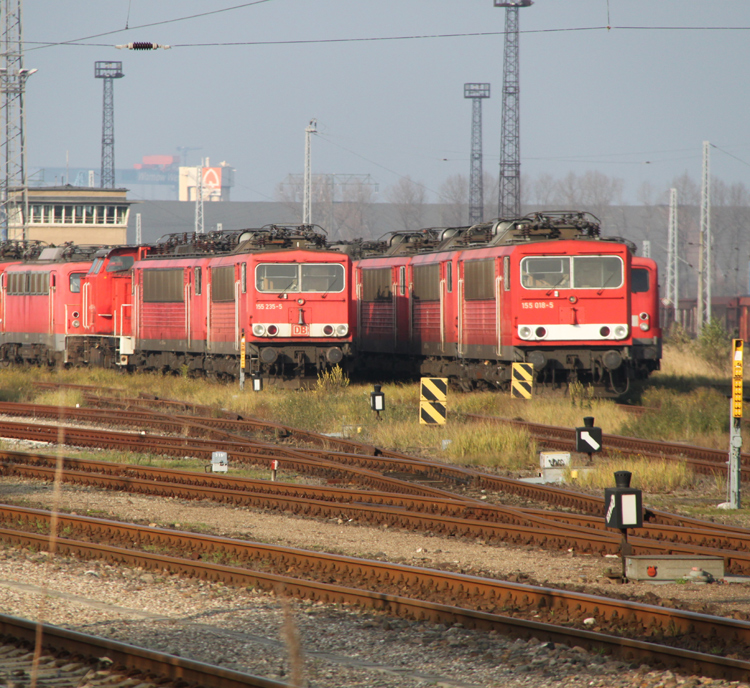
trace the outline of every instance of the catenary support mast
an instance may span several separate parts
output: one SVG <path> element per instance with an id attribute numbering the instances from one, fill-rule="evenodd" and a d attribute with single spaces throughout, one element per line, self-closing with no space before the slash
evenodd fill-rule
<path id="1" fill-rule="evenodd" d="M 95 78 L 103 79 L 103 103 L 102 126 L 101 157 L 101 169 L 100 184 L 101 188 L 115 188 L 115 154 L 113 80 L 124 77 L 121 61 L 96 61 L 95 66 Z"/>
<path id="2" fill-rule="evenodd" d="M 36 69 L 24 69 L 23 61 L 22 0 L 1 0 L 0 5 L 0 30 L 2 34 L 0 38 L 0 100 L 2 111 L 2 130 L 0 142 L 0 157 L 3 167 L 0 177 L 0 239 L 26 239 L 28 224 L 28 196 L 26 162 L 25 117 L 24 101 L 26 80 Z"/>
<path id="3" fill-rule="evenodd" d="M 519 36 L 518 9 L 532 5 L 533 0 L 494 0 L 494 7 L 506 7 L 502 117 L 498 215 L 502 218 L 515 218 L 521 215 L 520 144 L 520 97 L 519 74 Z"/>
<path id="4" fill-rule="evenodd" d="M 472 121 L 469 196 L 469 224 L 482 223 L 484 212 L 483 179 L 482 142 L 482 99 L 490 97 L 490 83 L 465 83 L 464 88 L 464 98 L 472 99 Z"/>

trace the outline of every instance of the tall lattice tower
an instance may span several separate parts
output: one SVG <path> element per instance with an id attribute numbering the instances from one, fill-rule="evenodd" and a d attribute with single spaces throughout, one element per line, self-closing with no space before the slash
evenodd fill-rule
<path id="1" fill-rule="evenodd" d="M 514 218 L 520 216 L 521 211 L 520 156 L 520 98 L 519 75 L 519 36 L 518 9 L 532 5 L 534 0 L 494 0 L 494 7 L 506 7 L 503 89 L 502 119 L 498 213 L 500 218 Z"/>
<path id="2" fill-rule="evenodd" d="M 677 188 L 671 188 L 669 198 L 668 241 L 667 273 L 666 284 L 666 295 L 667 307 L 673 308 L 676 313 L 679 306 L 679 239 L 678 234 L 679 230 L 678 217 Z"/>
<path id="3" fill-rule="evenodd" d="M 101 188 L 115 188 L 115 153 L 113 83 L 113 79 L 124 77 L 121 61 L 96 61 L 95 66 L 95 78 L 103 79 L 103 108 L 102 131 L 101 173 L 100 184 Z"/>
<path id="4" fill-rule="evenodd" d="M 482 223 L 484 210 L 483 187 L 482 136 L 482 99 L 490 97 L 490 83 L 465 83 L 464 88 L 464 97 L 472 100 L 472 121 L 470 171 L 469 198 L 469 224 Z"/>
<path id="5" fill-rule="evenodd" d="M 28 197 L 26 167 L 25 119 L 24 100 L 26 79 L 37 70 L 23 69 L 22 32 L 22 0 L 0 0 L 0 10 L 3 15 L 0 19 L 2 35 L 0 39 L 0 106 L 2 113 L 2 133 L 0 137 L 0 156 L 3 166 L 0 176 L 0 235 L 2 239 L 26 239 L 28 222 Z"/>

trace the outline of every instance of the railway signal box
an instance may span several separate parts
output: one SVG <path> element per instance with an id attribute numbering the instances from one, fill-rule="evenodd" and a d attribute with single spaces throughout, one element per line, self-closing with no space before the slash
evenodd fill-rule
<path id="1" fill-rule="evenodd" d="M 631 472 L 625 471 L 616 471 L 615 476 L 616 487 L 612 488 L 605 488 L 605 521 L 607 527 L 623 530 L 630 528 L 640 528 L 643 524 L 642 490 L 630 487 Z"/>
<path id="2" fill-rule="evenodd" d="M 591 454 L 602 450 L 602 429 L 593 425 L 594 421 L 594 417 L 584 417 L 584 427 L 577 427 L 575 436 L 576 440 L 576 452 Z"/>

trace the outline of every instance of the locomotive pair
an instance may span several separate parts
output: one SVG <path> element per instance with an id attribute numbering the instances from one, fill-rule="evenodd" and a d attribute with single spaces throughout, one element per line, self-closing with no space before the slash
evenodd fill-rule
<path id="1" fill-rule="evenodd" d="M 0 248 L 0 365 L 18 362 L 116 367 L 128 369 L 193 372 L 238 377 L 241 345 L 245 341 L 246 371 L 276 381 L 303 380 L 338 364 L 351 374 L 360 372 L 398 378 L 420 374 L 447 377 L 464 387 L 509 385 L 512 362 L 533 362 L 537 384 L 559 386 L 577 380 L 611 394 L 623 393 L 631 381 L 658 369 L 661 354 L 656 263 L 635 256 L 634 246 L 623 239 L 603 239 L 596 219 L 586 213 L 547 213 L 471 226 L 392 233 L 385 241 L 330 245 L 314 227 L 271 226 L 258 229 L 166 236 L 154 245 L 107 248 L 7 244 Z"/>

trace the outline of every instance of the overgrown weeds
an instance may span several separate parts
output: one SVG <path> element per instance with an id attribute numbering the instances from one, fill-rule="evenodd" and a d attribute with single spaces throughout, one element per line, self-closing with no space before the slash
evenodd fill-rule
<path id="1" fill-rule="evenodd" d="M 622 457 L 624 458 L 597 458 L 592 469 L 579 472 L 576 484 L 585 488 L 594 488 L 601 489 L 614 486 L 613 473 L 620 470 L 630 471 L 632 475 L 631 487 L 639 488 L 652 493 L 672 492 L 679 489 L 692 487 L 695 482 L 695 476 L 693 472 L 685 463 L 673 461 Z"/>

